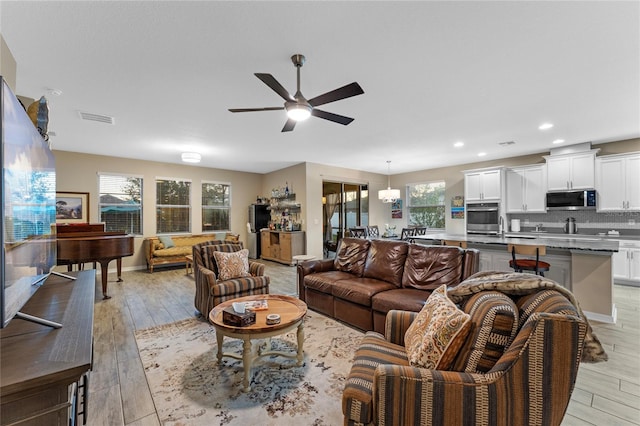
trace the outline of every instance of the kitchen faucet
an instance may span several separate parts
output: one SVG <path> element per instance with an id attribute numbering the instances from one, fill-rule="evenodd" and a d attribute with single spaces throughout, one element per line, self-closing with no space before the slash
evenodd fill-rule
<path id="1" fill-rule="evenodd" d="M 543 224 L 541 223 L 535 225 L 535 232 L 539 232 L 542 231 Z"/>

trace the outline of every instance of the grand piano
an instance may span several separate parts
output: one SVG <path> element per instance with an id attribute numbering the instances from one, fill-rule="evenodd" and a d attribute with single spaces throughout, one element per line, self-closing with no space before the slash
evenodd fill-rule
<path id="1" fill-rule="evenodd" d="M 103 299 L 110 299 L 107 291 L 108 285 L 108 266 L 111 260 L 116 259 L 118 282 L 121 282 L 122 257 L 134 255 L 134 236 L 121 232 L 110 232 L 104 231 L 104 224 L 82 224 L 84 225 L 57 226 L 56 236 L 57 242 L 57 265 L 70 265 L 76 264 L 81 265 L 87 262 L 100 262 Z"/>

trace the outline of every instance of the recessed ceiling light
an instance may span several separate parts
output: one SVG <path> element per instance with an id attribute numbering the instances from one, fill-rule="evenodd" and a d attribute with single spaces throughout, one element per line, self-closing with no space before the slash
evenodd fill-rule
<path id="1" fill-rule="evenodd" d="M 565 142 L 565 140 L 563 139 L 557 139 L 552 142 L 554 144 L 560 144 Z"/>
<path id="2" fill-rule="evenodd" d="M 199 163 L 201 160 L 201 156 L 199 153 L 191 152 L 184 152 L 186 153 L 182 153 L 181 158 L 183 162 L 192 163 Z"/>
<path id="3" fill-rule="evenodd" d="M 487 155 L 487 153 L 485 152 L 481 152 L 477 154 L 479 155 L 477 156 L 482 157 Z"/>
<path id="4" fill-rule="evenodd" d="M 539 126 L 540 131 L 541 130 L 546 130 L 550 129 L 555 126 L 551 123 L 544 123 Z"/>
<path id="5" fill-rule="evenodd" d="M 454 142 L 454 147 L 459 148 L 464 146 L 464 142 L 459 141 L 455 143 Z"/>

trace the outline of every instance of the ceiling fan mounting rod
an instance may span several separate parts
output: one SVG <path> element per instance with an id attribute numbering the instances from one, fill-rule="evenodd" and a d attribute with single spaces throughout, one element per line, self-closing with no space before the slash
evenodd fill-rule
<path id="1" fill-rule="evenodd" d="M 297 72 L 297 91 L 295 96 L 294 97 L 298 98 L 298 96 L 301 96 L 300 87 L 300 70 L 303 65 L 305 61 L 305 59 L 304 55 L 300 54 L 294 54 L 291 58 L 292 61 L 296 68 Z"/>

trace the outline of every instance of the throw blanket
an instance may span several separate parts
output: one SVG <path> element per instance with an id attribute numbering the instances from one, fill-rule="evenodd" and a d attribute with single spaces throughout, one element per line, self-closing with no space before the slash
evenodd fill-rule
<path id="1" fill-rule="evenodd" d="M 541 276 L 524 273 L 516 273 L 485 271 L 473 275 L 453 288 L 447 289 L 447 296 L 455 303 L 459 303 L 475 293 L 487 290 L 495 290 L 509 295 L 520 296 L 548 289 L 557 291 L 566 297 L 574 306 L 587 325 L 587 331 L 582 356 L 582 362 L 598 362 L 607 361 L 608 357 L 597 337 L 595 336 L 587 319 L 574 296 L 571 292 L 556 282 Z"/>

